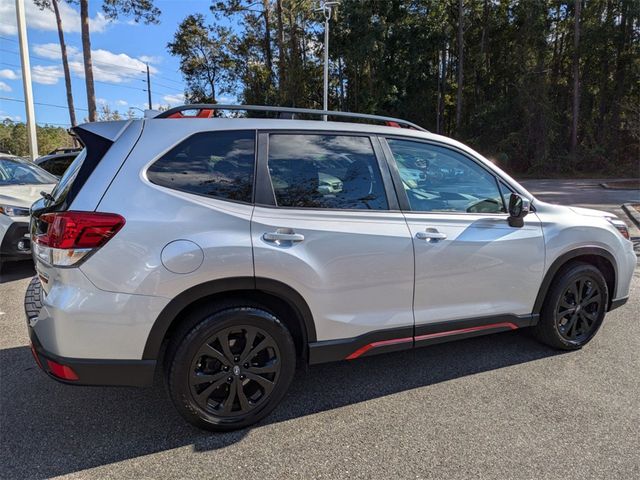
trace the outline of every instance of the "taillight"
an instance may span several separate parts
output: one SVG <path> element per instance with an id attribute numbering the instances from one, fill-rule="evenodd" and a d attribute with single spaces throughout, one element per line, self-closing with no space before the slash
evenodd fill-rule
<path id="1" fill-rule="evenodd" d="M 125 225 L 125 219 L 118 214 L 92 212 L 67 211 L 42 214 L 37 220 L 41 225 L 42 234 L 36 234 L 33 238 L 33 249 L 36 256 L 47 263 L 55 266 L 66 267 L 73 266 L 88 255 L 101 247 Z"/>

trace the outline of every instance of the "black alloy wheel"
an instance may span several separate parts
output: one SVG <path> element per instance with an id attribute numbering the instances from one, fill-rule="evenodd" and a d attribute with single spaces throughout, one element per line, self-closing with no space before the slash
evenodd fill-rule
<path id="1" fill-rule="evenodd" d="M 246 414 L 268 398 L 277 382 L 281 369 L 280 352 L 274 339 L 262 329 L 249 325 L 241 325 L 221 330 L 207 339 L 196 353 L 193 360 L 189 380 L 192 395 L 197 404 L 203 409 L 216 415 L 226 417 Z"/>
<path id="2" fill-rule="evenodd" d="M 541 309 L 539 321 L 532 329 L 534 336 L 542 342 L 555 348 L 565 350 L 574 350 L 582 348 L 595 336 L 603 321 L 608 305 L 609 293 L 606 281 L 602 273 L 598 268 L 591 264 L 576 261 L 561 268 L 556 275 L 550 286 Z"/>
<path id="3" fill-rule="evenodd" d="M 212 305 L 202 307 L 183 319 L 180 329 L 173 335 L 165 357 L 165 367 L 166 381 L 170 396 L 179 413 L 189 422 L 201 428 L 216 431 L 228 431 L 252 425 L 268 415 L 279 403 L 286 393 L 295 372 L 296 350 L 292 337 L 285 325 L 274 314 L 248 302 L 246 306 Z"/>
<path id="4" fill-rule="evenodd" d="M 597 322 L 601 305 L 603 300 L 603 296 L 596 282 L 587 275 L 582 275 L 570 283 L 561 296 L 556 313 L 556 324 L 558 331 L 562 337 L 569 341 L 580 342 L 584 340 L 590 336 L 594 328 L 597 328 Z"/>

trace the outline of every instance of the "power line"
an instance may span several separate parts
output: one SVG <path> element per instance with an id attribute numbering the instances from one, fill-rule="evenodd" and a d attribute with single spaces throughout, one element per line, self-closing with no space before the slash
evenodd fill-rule
<path id="1" fill-rule="evenodd" d="M 145 74 L 147 71 L 136 68 L 92 59 L 92 63 L 99 65 L 109 66 L 118 68 L 122 68 L 134 71 L 138 73 Z M 157 73 L 151 73 L 151 76 L 165 80 L 176 84 L 182 86 L 183 83 L 165 76 L 160 75 Z M 53 53 L 59 53 L 59 50 L 42 45 L 37 48 L 50 51 Z M 31 57 L 38 59 L 55 63 L 59 63 L 52 59 L 35 55 Z M 144 81 L 144 78 L 140 78 L 130 75 L 120 75 L 130 78 L 135 78 Z M 8 40 L 14 42 L 16 41 L 0 35 L 0 39 Z M 9 53 L 17 54 L 17 52 L 1 49 L 0 50 Z M 175 89 L 175 87 L 167 85 L 162 85 L 170 89 Z M 138 59 L 133 59 L 139 61 Z M 158 83 L 159 85 L 163 84 Z"/>
<path id="2" fill-rule="evenodd" d="M 65 109 L 69 108 L 66 106 L 53 104 L 37 102 L 34 102 L 35 105 L 59 108 Z M 25 101 L 21 99 L 12 98 L 8 97 L 0 97 L 0 100 L 12 101 L 17 102 L 24 103 Z M 88 109 L 81 108 L 79 107 L 75 107 L 76 110 L 88 111 Z"/>
<path id="3" fill-rule="evenodd" d="M 99 80 L 94 80 L 95 84 L 96 83 L 104 84 L 110 86 L 117 86 L 123 88 L 139 91 L 147 91 L 147 88 L 141 88 L 125 85 L 115 82 L 107 82 Z M 170 90 L 170 92 L 163 92 L 166 93 L 184 93 L 183 89 L 179 89 L 165 84 L 155 82 L 154 84 L 156 84 L 166 88 Z M 136 80 L 143 82 L 146 84 L 146 80 L 144 78 L 140 78 L 125 74 L 118 73 L 117 75 L 124 78 Z M 39 59 L 56 65 L 60 65 L 60 62 L 50 59 L 43 57 L 32 55 L 33 58 Z M 19 66 L 14 64 L 10 64 L 5 62 L 0 62 L 5 65 L 14 67 L 19 68 Z M 0 51 L 5 52 L 11 53 L 16 54 L 18 53 L 7 50 L 0 48 Z"/>

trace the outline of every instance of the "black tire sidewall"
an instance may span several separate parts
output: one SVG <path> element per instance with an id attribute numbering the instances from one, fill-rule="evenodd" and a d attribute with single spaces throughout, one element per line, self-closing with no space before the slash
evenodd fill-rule
<path id="1" fill-rule="evenodd" d="M 600 271 L 595 267 L 589 264 L 581 263 L 577 263 L 565 269 L 553 283 L 542 310 L 541 315 L 541 327 L 547 330 L 547 336 L 551 336 L 554 342 L 558 343 L 558 347 L 569 350 L 579 349 L 592 340 L 599 330 L 603 322 L 607 309 L 609 294 L 606 282 Z M 597 283 L 604 297 L 599 308 L 598 315 L 596 323 L 588 337 L 579 341 L 572 341 L 568 340 L 562 336 L 558 329 L 555 317 L 561 298 L 569 284 L 582 276 L 587 276 L 593 281 Z"/>
<path id="2" fill-rule="evenodd" d="M 239 429 L 257 422 L 270 413 L 280 402 L 285 395 L 294 375 L 296 358 L 295 347 L 289 331 L 275 316 L 266 311 L 251 307 L 237 307 L 220 311 L 204 317 L 180 340 L 173 357 L 170 361 L 167 373 L 167 381 L 170 395 L 178 411 L 191 423 L 201 428 L 217 431 L 225 431 Z M 245 415 L 231 418 L 217 416 L 201 408 L 193 398 L 188 380 L 194 355 L 204 342 L 218 331 L 240 325 L 246 325 L 258 327 L 270 335 L 277 344 L 280 356 L 281 368 L 276 384 L 266 401 Z"/>

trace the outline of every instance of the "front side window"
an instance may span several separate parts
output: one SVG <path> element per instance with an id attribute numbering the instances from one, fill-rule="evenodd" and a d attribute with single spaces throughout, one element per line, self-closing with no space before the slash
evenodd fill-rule
<path id="1" fill-rule="evenodd" d="M 505 211 L 503 199 L 494 176 L 486 170 L 459 152 L 442 147 L 415 141 L 394 139 L 386 139 L 393 154 L 412 210 L 426 212 L 501 213 Z"/>
<path id="2" fill-rule="evenodd" d="M 284 134 L 272 134 L 269 138 L 268 166 L 277 205 L 282 207 L 380 210 L 389 209 L 380 172 L 371 142 L 368 137 L 342 135 Z"/>
<path id="3" fill-rule="evenodd" d="M 153 164 L 147 171 L 147 177 L 152 183 L 170 188 L 195 194 L 243 202 L 251 202 L 252 198 L 255 152 L 255 131 L 221 131 L 219 132 L 202 132 L 189 137 L 168 152 Z"/>

